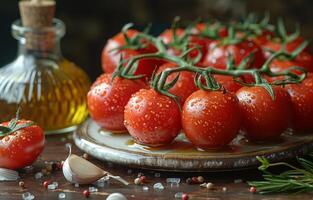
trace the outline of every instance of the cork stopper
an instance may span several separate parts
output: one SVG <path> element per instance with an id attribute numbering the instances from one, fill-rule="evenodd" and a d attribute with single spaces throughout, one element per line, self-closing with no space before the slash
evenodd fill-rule
<path id="1" fill-rule="evenodd" d="M 30 49 L 48 51 L 54 48 L 55 42 L 55 34 L 53 31 L 45 32 L 46 28 L 53 27 L 53 20 L 55 13 L 55 1 L 51 0 L 23 0 L 19 2 L 19 6 L 22 23 L 24 27 L 30 28 L 34 30 L 26 34 L 26 47 Z"/>

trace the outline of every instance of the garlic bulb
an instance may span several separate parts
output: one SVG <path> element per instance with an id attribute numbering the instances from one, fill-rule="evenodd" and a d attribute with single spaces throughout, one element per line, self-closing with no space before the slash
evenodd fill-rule
<path id="1" fill-rule="evenodd" d="M 14 181 L 20 178 L 18 172 L 16 171 L 4 168 L 0 168 L 0 181 Z"/>
<path id="2" fill-rule="evenodd" d="M 114 176 L 103 170 L 92 163 L 83 158 L 73 154 L 71 154 L 71 145 L 67 145 L 69 149 L 69 155 L 65 161 L 62 168 L 64 176 L 68 181 L 72 183 L 85 184 L 89 184 L 93 183 L 101 178 L 105 176 L 107 176 L 121 182 L 126 185 L 128 185 L 128 182 L 118 176 Z"/>

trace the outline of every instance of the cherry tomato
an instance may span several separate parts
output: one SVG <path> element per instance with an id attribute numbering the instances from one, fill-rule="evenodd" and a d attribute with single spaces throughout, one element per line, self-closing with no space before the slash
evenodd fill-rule
<path id="1" fill-rule="evenodd" d="M 132 49 L 125 49 L 119 50 L 115 48 L 123 47 L 126 43 L 125 36 L 121 33 L 119 33 L 112 38 L 108 40 L 102 52 L 102 67 L 104 72 L 109 73 L 113 73 L 118 65 L 121 55 L 123 59 L 128 59 L 134 56 L 137 56 L 141 54 L 148 53 L 153 53 L 158 51 L 153 45 L 146 42 L 147 41 L 142 41 L 143 44 L 146 44 L 146 48 L 134 50 Z M 134 74 L 136 75 L 143 74 L 148 78 L 150 77 L 156 67 L 160 65 L 163 61 L 155 59 L 141 59 L 138 64 L 138 67 Z M 126 32 L 126 35 L 130 38 L 135 37 L 139 32 L 131 29 Z"/>
<path id="2" fill-rule="evenodd" d="M 166 96 L 160 94 L 152 89 L 142 89 L 133 95 L 130 99 L 125 108 L 125 125 L 128 131 L 137 143 L 142 144 L 149 146 L 158 146 L 165 145 L 171 143 L 181 130 L 181 117 L 179 108 L 176 102 L 172 99 Z"/>
<path id="3" fill-rule="evenodd" d="M 290 127 L 290 124 L 292 116 L 292 104 L 290 95 L 282 88 L 276 86 L 272 88 L 275 94 L 275 100 L 273 100 L 268 92 L 262 87 L 253 86 L 255 87 L 243 87 L 238 90 L 236 94 L 239 100 L 240 109 L 242 114 L 243 120 L 243 127 L 246 132 L 248 138 L 255 141 L 262 140 L 272 140 L 280 136 L 286 129 Z"/>
<path id="4" fill-rule="evenodd" d="M 313 78 L 313 74 L 309 73 L 307 78 L 304 80 L 299 84 L 290 84 L 285 86 L 286 91 L 287 90 L 291 97 L 293 106 L 294 114 L 294 118 L 293 122 L 294 128 L 297 131 L 309 131 L 313 130 Z"/>
<path id="5" fill-rule="evenodd" d="M 251 59 L 250 66 L 258 68 L 262 66 L 265 60 L 261 48 L 253 42 L 251 41 L 245 41 L 245 40 L 236 44 L 222 44 L 223 40 L 219 40 L 211 43 L 208 51 L 204 58 L 203 63 L 203 65 L 207 66 L 211 66 L 220 69 L 226 69 L 229 56 L 229 53 L 233 57 L 235 66 L 239 65 L 242 60 L 253 52 L 254 53 L 254 57 L 255 58 Z"/>
<path id="6" fill-rule="evenodd" d="M 216 29 L 217 27 L 218 36 L 222 38 L 228 36 L 228 32 L 227 27 L 221 25 L 217 23 L 215 23 L 211 25 L 210 24 L 208 28 L 212 29 Z M 205 31 L 206 27 L 207 29 L 207 24 L 203 23 L 198 23 L 192 31 L 195 34 L 199 34 L 204 31 Z"/>
<path id="7" fill-rule="evenodd" d="M 272 54 L 269 50 L 273 51 L 274 52 L 280 51 L 282 49 L 283 45 L 280 38 L 274 38 L 271 40 L 267 41 L 267 42 L 262 44 L 262 46 L 261 46 L 264 52 L 265 57 L 267 58 L 271 56 Z M 286 50 L 288 53 L 292 53 L 295 50 L 305 41 L 302 37 L 299 37 L 291 41 L 286 44 Z M 307 47 L 302 51 L 307 52 L 309 52 L 309 48 Z"/>
<path id="8" fill-rule="evenodd" d="M 124 79 L 119 77 L 115 77 L 111 83 L 112 74 L 102 74 L 95 82 L 88 93 L 87 97 L 87 101 L 90 114 L 94 121 L 98 124 L 103 128 L 112 131 L 116 132 L 120 132 L 127 131 L 123 123 L 124 119 L 124 108 L 130 98 L 132 94 L 143 88 L 147 87 L 143 81 L 139 80 L 132 80 Z"/>
<path id="9" fill-rule="evenodd" d="M 174 33 L 172 29 L 166 29 L 164 32 L 159 35 L 159 39 L 160 37 L 164 43 L 165 44 L 170 46 L 167 51 L 170 55 L 174 55 L 177 56 L 181 54 L 182 53 L 181 49 L 177 49 L 177 48 L 171 46 L 171 45 L 174 41 Z M 192 48 L 198 46 L 202 55 L 201 59 L 206 53 L 208 44 L 213 41 L 207 38 L 203 38 L 196 36 L 189 36 L 188 38 L 187 36 L 188 44 L 188 48 Z M 190 58 L 195 58 L 198 56 L 199 52 L 199 50 L 195 49 L 189 53 Z M 184 33 L 184 29 L 177 29 L 176 32 L 176 34 L 178 38 L 179 41 L 181 37 L 182 37 Z"/>
<path id="10" fill-rule="evenodd" d="M 270 70 L 273 72 L 280 72 L 288 69 L 292 67 L 301 67 L 306 70 L 310 72 L 312 72 L 313 70 L 313 65 L 309 68 L 306 67 L 292 60 L 280 59 L 274 59 L 270 65 Z M 291 71 L 299 75 L 303 73 L 302 71 L 295 69 Z M 274 80 L 277 78 L 273 78 Z"/>
<path id="11" fill-rule="evenodd" d="M 194 145 L 201 148 L 217 148 L 222 147 L 230 143 L 236 136 L 241 126 L 241 119 L 238 100 L 234 94 L 217 91 L 207 92 L 209 91 L 198 90 L 189 96 L 185 102 L 182 113 L 182 124 L 185 135 L 191 142 Z"/>
<path id="12" fill-rule="evenodd" d="M 199 88 L 194 84 L 194 74 L 191 72 L 185 71 L 181 71 L 183 72 L 179 72 L 179 76 L 178 80 L 174 86 L 170 89 L 169 88 L 169 92 L 179 97 L 180 98 L 180 102 L 183 104 L 187 97 Z M 166 63 L 159 67 L 157 74 L 158 74 L 167 69 L 176 68 L 177 65 L 173 63 Z M 171 82 L 176 78 L 177 74 L 178 73 L 173 73 L 169 76 L 168 77 L 166 83 L 167 84 Z"/>
<path id="13" fill-rule="evenodd" d="M 225 89 L 229 92 L 234 92 L 234 93 L 242 87 L 242 85 L 241 85 L 235 81 L 234 80 L 232 76 L 220 75 L 214 75 L 215 80 L 223 86 L 224 88 Z"/>
<path id="14" fill-rule="evenodd" d="M 38 125 L 34 125 L 32 121 L 24 120 L 18 120 L 15 127 L 10 127 L 10 122 L 5 122 L 0 124 L 1 129 L 5 128 L 8 130 L 1 133 L 0 140 L 0 168 L 14 169 L 13 170 L 22 168 L 31 165 L 37 158 L 43 150 L 44 146 L 45 139 L 43 131 Z M 25 126 L 25 128 L 18 129 L 19 126 Z"/>
<path id="15" fill-rule="evenodd" d="M 273 37 L 274 37 L 274 33 L 271 31 L 267 30 L 263 30 L 261 34 L 250 38 L 250 39 L 258 45 L 261 46 L 265 44 Z"/>

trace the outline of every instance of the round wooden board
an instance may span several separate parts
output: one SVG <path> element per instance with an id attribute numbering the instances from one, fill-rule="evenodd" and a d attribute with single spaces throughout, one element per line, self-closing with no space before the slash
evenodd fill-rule
<path id="1" fill-rule="evenodd" d="M 229 147 L 222 150 L 217 150 L 203 151 L 195 149 L 187 140 L 184 136 L 184 134 L 180 134 L 172 144 L 166 147 L 152 149 L 138 144 L 134 143 L 131 137 L 127 133 L 121 134 L 114 134 L 108 131 L 102 130 L 96 123 L 89 119 L 80 126 L 78 130 L 74 133 L 74 142 L 78 147 L 87 153 L 101 160 L 120 164 L 138 168 L 172 171 L 220 171 L 237 170 L 256 167 L 260 164 L 257 160 L 255 156 L 265 156 L 271 162 L 275 162 L 289 159 L 309 153 L 313 148 L 313 134 L 300 135 L 284 134 L 279 141 L 271 144 L 255 144 L 247 142 L 240 134 L 232 143 Z"/>

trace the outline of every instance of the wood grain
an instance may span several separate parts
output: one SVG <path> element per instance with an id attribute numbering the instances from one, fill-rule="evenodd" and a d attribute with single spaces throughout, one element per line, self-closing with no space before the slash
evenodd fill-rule
<path id="1" fill-rule="evenodd" d="M 90 158 L 92 162 L 114 174 L 121 176 L 131 183 L 140 171 L 147 176 L 149 191 L 144 193 L 141 186 L 137 186 L 133 184 L 126 186 L 112 181 L 109 187 L 100 188 L 98 193 L 91 194 L 89 199 L 96 200 L 105 200 L 109 193 L 120 192 L 127 196 L 128 199 L 149 200 L 164 200 L 173 199 L 176 192 L 185 192 L 189 194 L 190 199 L 229 200 L 237 199 L 262 200 L 279 200 L 286 199 L 297 200 L 312 199 L 312 194 L 308 193 L 304 194 L 290 195 L 273 195 L 269 196 L 259 195 L 249 193 L 249 187 L 245 182 L 241 183 L 234 183 L 235 179 L 250 180 L 260 179 L 260 173 L 256 170 L 250 170 L 233 172 L 211 173 L 172 173 L 160 172 L 161 178 L 154 178 L 155 171 L 133 169 L 131 174 L 128 173 L 129 168 L 102 162 Z M 21 199 L 21 194 L 28 191 L 34 194 L 37 197 L 34 199 L 53 200 L 57 199 L 58 194 L 62 191 L 66 193 L 67 199 L 74 200 L 86 199 L 82 194 L 83 190 L 88 189 L 88 186 L 83 186 L 76 188 L 65 180 L 61 171 L 54 172 L 49 176 L 44 177 L 39 180 L 35 180 L 34 173 L 40 170 L 45 160 L 51 161 L 64 160 L 68 154 L 64 144 L 72 141 L 68 134 L 67 135 L 51 136 L 47 137 L 47 142 L 46 147 L 41 157 L 34 165 L 34 169 L 33 173 L 21 173 L 22 180 L 25 182 L 26 189 L 22 190 L 18 185 L 18 181 L 10 182 L 0 182 L 0 200 L 6 200 Z M 187 177 L 203 175 L 205 180 L 214 183 L 216 187 L 212 190 L 201 188 L 197 185 L 188 185 L 184 182 Z M 179 177 L 183 180 L 179 187 L 172 188 L 164 182 L 167 177 Z M 46 180 L 57 181 L 59 184 L 59 189 L 55 191 L 46 190 L 41 184 Z M 162 182 L 166 188 L 162 191 L 153 191 L 152 185 L 158 182 Z M 74 154 L 82 155 L 84 153 L 73 147 Z M 227 191 L 223 192 L 221 187 L 226 187 Z"/>

